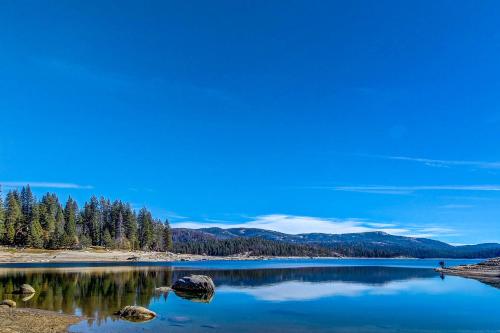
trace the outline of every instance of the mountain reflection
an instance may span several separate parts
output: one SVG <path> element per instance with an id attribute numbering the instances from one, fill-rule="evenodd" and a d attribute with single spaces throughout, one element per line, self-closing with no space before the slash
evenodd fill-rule
<path id="1" fill-rule="evenodd" d="M 14 299 L 20 307 L 30 307 L 82 315 L 98 322 L 108 318 L 115 319 L 111 314 L 125 305 L 136 304 L 148 307 L 152 301 L 167 301 L 167 297 L 176 297 L 170 294 L 155 293 L 155 288 L 162 286 L 171 286 L 176 279 L 192 273 L 210 275 L 217 287 L 216 293 L 233 292 L 245 293 L 264 300 L 275 301 L 302 300 L 334 295 L 353 296 L 363 293 L 390 292 L 391 288 L 396 290 L 408 286 L 423 285 L 428 278 L 436 277 L 436 273 L 430 269 L 401 268 L 393 267 L 314 267 L 302 268 L 213 270 L 193 270 L 168 267 L 122 267 L 11 269 L 0 269 L 0 299 Z M 33 297 L 23 300 L 21 296 L 11 295 L 15 288 L 24 283 L 31 285 L 38 291 Z"/>

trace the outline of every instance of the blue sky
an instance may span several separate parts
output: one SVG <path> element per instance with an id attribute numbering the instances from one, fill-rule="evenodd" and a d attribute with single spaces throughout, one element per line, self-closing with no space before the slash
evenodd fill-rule
<path id="1" fill-rule="evenodd" d="M 382 230 L 401 235 L 419 235 L 455 243 L 500 242 L 500 104 L 498 100 L 500 69 L 500 3 L 491 1 L 105 1 L 1 1 L 0 6 L 0 125 L 0 180 L 4 191 L 29 181 L 38 197 L 47 191 L 73 196 L 81 203 L 93 193 L 132 202 L 135 207 L 148 206 L 158 217 L 169 217 L 177 226 L 238 225 L 262 227 L 293 233 L 313 231 L 344 232 Z"/>

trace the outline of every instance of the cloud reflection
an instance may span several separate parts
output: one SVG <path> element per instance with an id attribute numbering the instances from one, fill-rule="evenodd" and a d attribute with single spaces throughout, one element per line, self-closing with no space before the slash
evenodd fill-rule
<path id="1" fill-rule="evenodd" d="M 435 279 L 413 279 L 415 280 L 394 281 L 383 284 L 372 284 L 345 282 L 312 282 L 290 281 L 268 285 L 252 287 L 244 287 L 224 286 L 218 287 L 218 292 L 235 293 L 243 293 L 254 297 L 259 300 L 274 302 L 301 301 L 306 301 L 329 297 L 343 296 L 344 297 L 354 297 L 370 295 L 393 295 L 401 293 L 415 293 L 438 294 L 446 293 L 457 288 L 453 283 L 440 284 L 436 283 Z"/>

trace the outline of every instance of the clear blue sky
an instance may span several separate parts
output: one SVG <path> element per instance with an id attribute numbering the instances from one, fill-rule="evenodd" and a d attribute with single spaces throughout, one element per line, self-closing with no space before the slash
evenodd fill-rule
<path id="1" fill-rule="evenodd" d="M 1 1 L 0 6 L 0 125 L 0 179 L 4 192 L 18 183 L 30 182 L 38 196 L 47 191 L 73 196 L 81 203 L 93 193 L 132 202 L 135 207 L 148 206 L 158 217 L 168 217 L 178 225 L 244 225 L 265 227 L 290 232 L 316 231 L 335 232 L 382 230 L 405 235 L 422 235 L 454 243 L 500 241 L 500 22 L 500 2 L 494 1 L 29 1 Z"/>

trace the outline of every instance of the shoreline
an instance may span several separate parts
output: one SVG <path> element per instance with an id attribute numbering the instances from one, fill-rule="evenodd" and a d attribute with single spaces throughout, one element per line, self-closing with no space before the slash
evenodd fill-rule
<path id="1" fill-rule="evenodd" d="M 481 262 L 477 264 L 467 265 L 463 265 L 452 267 L 436 268 L 435 271 L 441 274 L 446 275 L 458 276 L 466 278 L 474 279 L 479 281 L 493 286 L 500 289 L 500 258 L 493 258 L 488 260 Z"/>
<path id="2" fill-rule="evenodd" d="M 7 264 L 28 264 L 73 263 L 102 263 L 125 264 L 138 263 L 142 264 L 164 262 L 216 261 L 241 261 L 283 259 L 303 259 L 318 260 L 322 259 L 339 260 L 345 259 L 352 260 L 359 259 L 382 260 L 438 260 L 443 259 L 451 261 L 458 260 L 482 260 L 478 258 L 455 258 L 451 259 L 447 258 L 418 258 L 404 257 L 382 258 L 378 257 L 374 258 L 366 257 L 310 257 L 306 256 L 300 257 L 286 256 L 288 257 L 266 256 L 252 256 L 247 254 L 243 254 L 228 256 L 214 256 L 191 254 L 177 254 L 169 252 L 136 251 L 120 250 L 95 249 L 73 250 L 58 250 L 36 249 L 26 248 L 20 249 L 5 247 L 0 247 L 0 265 Z"/>
<path id="3" fill-rule="evenodd" d="M 70 250 L 20 249 L 0 247 L 0 265 L 5 264 L 38 264 L 61 263 L 108 263 L 121 264 L 170 262 L 207 261 L 233 261 L 256 260 L 267 260 L 275 258 L 284 258 L 295 259 L 308 257 L 284 257 L 262 256 L 239 255 L 229 256 L 214 256 L 191 254 L 178 254 L 167 252 L 139 251 L 115 250 L 98 249 Z"/>
<path id="4" fill-rule="evenodd" d="M 53 311 L 29 308 L 8 308 L 0 307 L 0 316 L 1 330 L 3 332 L 16 333 L 66 333 L 71 325 L 77 324 L 86 318 L 74 315 L 65 314 Z"/>

